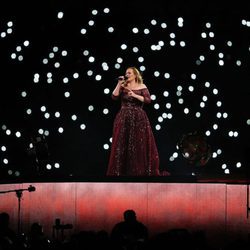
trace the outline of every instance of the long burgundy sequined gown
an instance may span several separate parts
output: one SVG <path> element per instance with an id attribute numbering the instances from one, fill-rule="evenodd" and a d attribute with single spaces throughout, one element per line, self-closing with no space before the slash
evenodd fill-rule
<path id="1" fill-rule="evenodd" d="M 128 96 L 127 92 L 123 88 L 120 95 L 121 101 L 121 108 L 115 118 L 113 127 L 112 144 L 108 167 L 107 176 L 159 176 L 159 156 L 154 137 L 148 117 L 146 113 L 143 109 L 143 103 L 147 104 L 151 102 L 150 94 L 147 88 L 132 91 L 135 93 L 144 97 L 144 103 L 132 97 Z M 120 98 L 112 95 L 113 100 Z"/>

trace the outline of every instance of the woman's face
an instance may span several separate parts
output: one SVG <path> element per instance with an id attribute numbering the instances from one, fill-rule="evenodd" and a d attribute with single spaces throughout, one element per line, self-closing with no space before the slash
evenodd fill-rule
<path id="1" fill-rule="evenodd" d="M 128 79 L 126 80 L 131 81 L 135 80 L 136 76 L 134 73 L 133 69 L 129 68 L 126 70 L 126 74 L 125 75 Z"/>

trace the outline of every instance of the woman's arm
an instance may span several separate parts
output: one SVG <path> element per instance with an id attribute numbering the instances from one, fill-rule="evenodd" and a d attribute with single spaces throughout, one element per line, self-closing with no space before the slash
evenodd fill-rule
<path id="1" fill-rule="evenodd" d="M 132 90 L 129 90 L 128 95 L 133 97 L 142 102 L 148 104 L 152 101 L 151 100 L 150 94 L 146 86 L 143 90 L 142 88 L 142 95 L 135 94 Z"/>
<path id="2" fill-rule="evenodd" d="M 148 88 L 146 88 L 142 90 L 144 98 L 144 103 L 148 104 L 151 103 L 151 98 Z"/>
<path id="3" fill-rule="evenodd" d="M 124 80 L 118 80 L 118 82 L 115 88 L 112 93 L 112 97 L 113 99 L 117 99 L 119 96 L 121 92 L 121 88 L 123 83 L 124 83 Z"/>

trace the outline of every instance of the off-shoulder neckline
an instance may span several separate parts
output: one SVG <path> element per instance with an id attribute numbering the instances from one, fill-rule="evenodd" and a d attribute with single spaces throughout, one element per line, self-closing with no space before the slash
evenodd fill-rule
<path id="1" fill-rule="evenodd" d="M 148 88 L 146 87 L 138 89 L 130 89 L 133 91 L 146 89 Z"/>

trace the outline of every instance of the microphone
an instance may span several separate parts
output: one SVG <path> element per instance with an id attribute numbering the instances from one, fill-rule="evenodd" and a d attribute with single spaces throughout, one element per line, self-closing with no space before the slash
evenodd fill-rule
<path id="1" fill-rule="evenodd" d="M 129 78 L 126 76 L 119 76 L 117 79 L 117 80 L 122 81 L 123 80 L 125 81 Z"/>
<path id="2" fill-rule="evenodd" d="M 31 185 L 28 187 L 28 191 L 31 192 L 35 191 L 37 189 L 33 186 Z"/>

